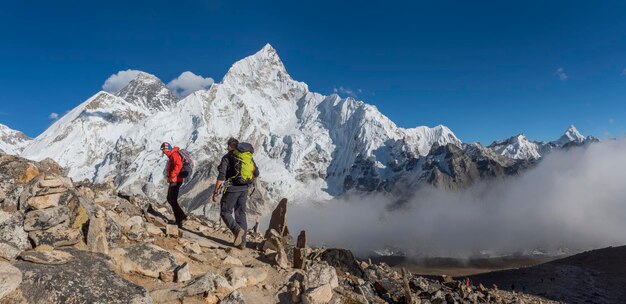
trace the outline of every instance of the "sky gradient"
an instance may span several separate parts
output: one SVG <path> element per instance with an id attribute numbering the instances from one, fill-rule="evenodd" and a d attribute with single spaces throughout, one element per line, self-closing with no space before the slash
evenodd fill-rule
<path id="1" fill-rule="evenodd" d="M 63 114 L 100 90 L 108 77 L 121 70 L 134 69 L 153 73 L 167 83 L 187 70 L 219 82 L 233 62 L 260 50 L 266 42 L 275 47 L 293 78 L 307 83 L 312 91 L 328 95 L 336 91 L 342 96 L 353 96 L 376 106 L 401 127 L 447 125 L 462 141 L 487 143 L 523 132 L 536 141 L 557 139 L 570 124 L 575 124 L 583 134 L 601 138 L 622 136 L 626 131 L 626 1 L 439 1 L 313 1 L 110 1 L 106 2 L 50 1 L 12 1 L 3 5 L 0 15 L 0 122 L 35 137 L 52 123 L 51 113 Z"/>

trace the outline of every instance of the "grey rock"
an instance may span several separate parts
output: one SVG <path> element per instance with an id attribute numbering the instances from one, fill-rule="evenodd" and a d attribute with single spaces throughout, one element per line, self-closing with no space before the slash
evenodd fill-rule
<path id="1" fill-rule="evenodd" d="M 201 294 L 206 292 L 211 293 L 216 293 L 226 295 L 232 292 L 233 288 L 227 283 L 224 277 L 211 273 L 206 274 L 195 278 L 185 284 L 170 288 L 161 289 L 153 291 L 150 294 L 155 302 L 159 303 L 171 301 L 182 298 Z"/>
<path id="2" fill-rule="evenodd" d="M 0 242 L 0 257 L 4 258 L 8 260 L 14 260 L 21 252 L 21 250 L 14 246 L 10 244 L 2 242 Z"/>
<path id="3" fill-rule="evenodd" d="M 225 298 L 220 301 L 220 304 L 245 304 L 246 302 L 242 294 L 238 291 L 234 291 Z"/>
<path id="4" fill-rule="evenodd" d="M 56 226 L 47 230 L 38 230 L 29 232 L 29 238 L 34 242 L 35 246 L 44 245 L 49 245 L 55 247 L 68 246 L 76 244 L 82 239 L 82 234 L 80 230 L 70 228 L 60 225 Z"/>
<path id="5" fill-rule="evenodd" d="M 22 281 L 22 275 L 21 271 L 17 268 L 6 262 L 0 261 L 0 301 L 7 295 L 11 293 L 16 290 Z"/>
<path id="6" fill-rule="evenodd" d="M 152 302 L 145 289 L 121 278 L 112 270 L 106 256 L 85 251 L 71 249 L 67 251 L 75 258 L 69 263 L 52 266 L 20 261 L 14 265 L 21 270 L 24 275 L 20 288 L 28 303 L 103 303 L 120 303 L 147 304 Z"/>
<path id="7" fill-rule="evenodd" d="M 191 280 L 191 276 L 190 272 L 189 265 L 188 263 L 183 263 L 183 264 L 175 269 L 175 281 L 178 283 L 183 283 L 188 281 Z"/>
<path id="8" fill-rule="evenodd" d="M 138 273 L 149 277 L 158 278 L 160 272 L 172 271 L 176 266 L 174 257 L 167 251 L 155 245 L 151 244 L 142 243 L 126 248 L 117 248 L 110 251 L 110 255 L 115 261 L 122 271 L 129 273 Z"/>
<path id="9" fill-rule="evenodd" d="M 333 288 L 338 287 L 338 279 L 336 271 L 334 267 L 330 266 L 326 263 L 322 262 L 323 263 L 316 263 L 311 265 L 305 274 L 304 285 L 305 290 L 309 290 L 314 289 L 323 285 L 329 284 Z"/>
<path id="10" fill-rule="evenodd" d="M 117 242 L 121 239 L 122 235 L 122 226 L 121 226 L 115 222 L 111 216 L 107 213 L 106 218 L 105 216 L 106 224 L 106 237 L 108 244 L 109 248 L 113 248 L 117 247 Z"/>
<path id="11" fill-rule="evenodd" d="M 69 209 L 65 206 L 60 206 L 41 210 L 34 210 L 26 213 L 24 221 L 24 230 L 27 231 L 40 230 L 44 230 L 53 227 L 66 221 L 69 219 Z"/>
<path id="12" fill-rule="evenodd" d="M 358 264 L 356 259 L 350 250 L 345 249 L 331 248 L 332 249 L 327 249 L 321 254 L 320 259 L 327 262 L 328 264 L 341 270 L 346 273 L 349 273 L 358 277 L 363 277 L 363 272 Z"/>
<path id="13" fill-rule="evenodd" d="M 53 265 L 59 265 L 64 264 L 68 262 L 74 258 L 70 253 L 64 251 L 56 250 L 45 251 L 29 250 L 21 253 L 19 257 L 23 260 L 31 262 L 40 264 Z"/>
<path id="14" fill-rule="evenodd" d="M 225 276 L 232 287 L 235 289 L 256 285 L 266 280 L 268 275 L 268 270 L 263 268 L 237 267 L 233 267 L 226 270 Z"/>
<path id="15" fill-rule="evenodd" d="M 23 250 L 30 249 L 31 246 L 28 240 L 28 236 L 23 227 L 23 218 L 21 212 L 16 212 L 12 214 L 5 212 L 0 210 L 0 242 L 6 243 L 13 246 L 18 249 Z"/>
<path id="16" fill-rule="evenodd" d="M 107 239 L 106 223 L 106 219 L 101 212 L 96 215 L 92 216 L 89 222 L 89 227 L 87 235 L 87 245 L 89 250 L 93 252 L 97 252 L 107 254 L 109 251 L 109 243 Z"/>

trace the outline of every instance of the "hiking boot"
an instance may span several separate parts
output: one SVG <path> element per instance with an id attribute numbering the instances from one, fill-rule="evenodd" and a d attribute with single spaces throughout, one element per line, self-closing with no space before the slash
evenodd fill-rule
<path id="1" fill-rule="evenodd" d="M 234 238 L 233 244 L 235 247 L 239 247 L 244 242 L 243 239 L 245 235 L 245 231 L 241 228 L 239 228 L 235 234 L 235 240 Z"/>
<path id="2" fill-rule="evenodd" d="M 238 246 L 235 247 L 241 250 L 245 249 L 247 244 L 245 241 L 243 242 Z"/>

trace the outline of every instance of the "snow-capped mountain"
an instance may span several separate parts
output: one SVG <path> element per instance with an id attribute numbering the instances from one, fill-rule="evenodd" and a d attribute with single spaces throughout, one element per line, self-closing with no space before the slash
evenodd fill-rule
<path id="1" fill-rule="evenodd" d="M 549 142 L 532 141 L 522 134 L 517 135 L 504 140 L 496 141 L 489 146 L 487 146 L 498 154 L 512 159 L 529 160 L 537 160 L 556 149 L 560 149 L 575 145 L 582 145 L 598 141 L 598 139 L 592 136 L 585 137 L 577 130 L 575 126 L 570 125 L 563 135 L 557 140 Z"/>
<path id="2" fill-rule="evenodd" d="M 0 150 L 8 154 L 16 155 L 20 154 L 25 147 L 30 144 L 31 140 L 30 138 L 21 132 L 12 129 L 5 125 L 0 124 Z"/>
<path id="3" fill-rule="evenodd" d="M 497 154 L 514 159 L 540 159 L 547 151 L 545 143 L 530 141 L 524 134 L 519 134 L 517 135 L 501 141 L 496 141 L 489 146 L 488 147 L 494 150 Z"/>
<path id="4" fill-rule="evenodd" d="M 515 175 L 553 148 L 564 147 L 583 138 L 573 127 L 556 143 L 540 143 L 530 141 L 521 135 L 483 147 L 477 144 L 463 144 L 446 126 L 400 128 L 372 105 L 350 98 L 342 98 L 335 94 L 327 96 L 310 91 L 306 84 L 292 79 L 275 50 L 268 44 L 255 54 L 234 63 L 221 82 L 179 100 L 153 75 L 141 73 L 125 87 L 115 94 L 99 92 L 58 120 L 23 151 L 22 156 L 37 160 L 50 157 L 69 169 L 69 175 L 78 180 L 87 179 L 97 182 L 104 182 L 111 178 L 119 189 L 133 193 L 144 193 L 163 200 L 166 189 L 164 174 L 166 159 L 159 150 L 161 142 L 166 141 L 191 151 L 196 166 L 194 176 L 184 188 L 183 200 L 189 211 L 207 205 L 216 175 L 216 165 L 226 151 L 226 140 L 232 136 L 256 146 L 255 159 L 261 171 L 259 187 L 251 202 L 250 210 L 263 213 L 281 197 L 287 197 L 296 202 L 325 200 L 352 191 L 407 191 L 424 184 L 453 189 L 467 186 L 479 179 Z"/>
<path id="5" fill-rule="evenodd" d="M 22 156 L 37 160 L 49 157 L 69 169 L 69 175 L 76 180 L 88 179 L 93 180 L 98 167 L 108 153 L 113 150 L 118 139 L 154 113 L 167 109 L 175 105 L 176 99 L 170 99 L 171 94 L 164 93 L 167 88 L 155 77 L 146 73 L 141 73 L 117 94 L 128 98 L 128 100 L 103 91 L 99 92 L 66 114 L 58 120 L 43 133 L 34 139 L 32 143 L 22 152 Z"/>
<path id="6" fill-rule="evenodd" d="M 213 85 L 209 90 L 196 92 L 179 101 L 152 75 L 143 72 L 127 86 L 114 95 L 104 92 L 99 92 L 60 119 L 30 145 L 22 155 L 38 160 L 49 156 L 70 169 L 69 175 L 76 179 L 87 178 L 101 183 L 111 176 L 119 188 L 134 192 L 144 192 L 154 196 L 162 195 L 165 189 L 163 171 L 166 160 L 159 150 L 161 141 L 167 141 L 190 150 L 195 159 L 196 172 L 186 192 L 188 197 L 196 200 L 192 205 L 206 203 L 206 195 L 216 175 L 215 166 L 225 152 L 225 141 L 232 135 L 257 147 L 255 158 L 261 170 L 262 186 L 259 192 L 271 200 L 284 196 L 297 200 L 328 199 L 360 184 L 377 184 L 404 172 L 403 165 L 420 156 L 427 155 L 433 145 L 462 144 L 446 126 L 409 128 L 399 128 L 373 106 L 350 98 L 342 98 L 337 95 L 326 96 L 309 91 L 308 86 L 291 78 L 275 50 L 268 44 L 257 53 L 235 63 L 220 83 Z"/>

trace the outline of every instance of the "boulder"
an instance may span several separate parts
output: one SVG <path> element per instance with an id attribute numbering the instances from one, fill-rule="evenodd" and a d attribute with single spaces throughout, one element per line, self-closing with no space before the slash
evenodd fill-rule
<path id="1" fill-rule="evenodd" d="M 183 285 L 180 285 L 170 288 L 161 289 L 153 291 L 150 294 L 156 303 L 163 303 L 186 297 L 192 296 L 205 293 L 216 293 L 226 295 L 234 291 L 233 289 L 223 277 L 212 273 L 208 273 L 195 278 Z"/>
<path id="2" fill-rule="evenodd" d="M 245 304 L 246 302 L 242 294 L 238 291 L 233 291 L 233 292 L 219 302 L 221 304 Z"/>
<path id="3" fill-rule="evenodd" d="M 358 263 L 356 259 L 350 250 L 345 249 L 331 248 L 332 249 L 327 249 L 320 255 L 320 259 L 326 262 L 330 265 L 337 268 L 346 273 L 349 273 L 358 277 L 363 277 L 363 272 Z"/>
<path id="4" fill-rule="evenodd" d="M 38 210 L 55 207 L 59 206 L 59 202 L 60 202 L 64 193 L 55 193 L 51 194 L 39 196 L 35 196 L 28 199 L 26 205 L 28 208 Z"/>
<path id="5" fill-rule="evenodd" d="M 190 272 L 189 265 L 188 263 L 183 263 L 183 264 L 175 269 L 175 281 L 178 283 L 182 283 L 191 280 L 191 276 Z"/>
<path id="6" fill-rule="evenodd" d="M 0 261 L 0 302 L 6 296 L 16 290 L 22 281 L 22 272 L 17 268 L 6 262 Z"/>
<path id="7" fill-rule="evenodd" d="M 110 214 L 111 213 L 107 213 L 105 217 L 106 225 L 106 239 L 108 243 L 108 247 L 111 248 L 117 247 L 117 242 L 121 239 L 122 235 L 122 230 L 123 226 L 120 225 L 114 221 Z"/>
<path id="8" fill-rule="evenodd" d="M 201 248 L 199 244 L 195 242 L 190 242 L 185 245 L 184 246 L 184 247 L 186 251 L 197 255 L 201 255 L 203 253 Z"/>
<path id="9" fill-rule="evenodd" d="M 25 184 L 27 183 L 39 175 L 40 171 L 35 165 L 29 162 L 15 158 L 11 156 L 3 156 L 3 161 L 0 167 L 0 173 L 6 177 L 6 178 L 11 179 L 17 184 Z"/>
<path id="10" fill-rule="evenodd" d="M 160 228 L 155 225 L 151 223 L 146 223 L 146 231 L 150 234 L 155 235 L 159 235 L 159 236 L 163 234 L 163 232 Z"/>
<path id="11" fill-rule="evenodd" d="M 191 241 L 195 242 L 200 246 L 205 248 L 214 249 L 224 249 L 231 248 L 226 246 L 199 235 L 195 233 L 184 230 L 180 230 L 182 234 L 182 236 Z"/>
<path id="12" fill-rule="evenodd" d="M 18 261 L 15 266 L 21 270 L 24 275 L 20 288 L 27 303 L 111 303 L 122 303 L 147 304 L 152 302 L 145 289 L 121 278 L 112 270 L 109 263 L 104 255 L 71 249 L 67 251 L 74 257 L 71 262 L 54 267 L 22 261 Z"/>
<path id="13" fill-rule="evenodd" d="M 306 272 L 303 284 L 306 291 L 312 290 L 321 286 L 328 284 L 333 289 L 338 287 L 338 279 L 335 268 L 323 262 L 319 263 L 312 264 Z"/>
<path id="14" fill-rule="evenodd" d="M 269 238 L 264 242 L 262 249 L 266 255 L 270 256 L 270 252 L 271 253 L 275 252 L 273 259 L 276 264 L 281 268 L 286 269 L 290 267 L 283 243 L 283 238 L 275 230 L 271 229 L 269 234 Z"/>
<path id="15" fill-rule="evenodd" d="M 47 230 L 37 230 L 29 232 L 29 237 L 33 242 L 35 246 L 44 245 L 50 245 L 54 247 L 68 246 L 76 244 L 82 239 L 82 234 L 80 230 L 70 228 L 60 225 L 56 226 Z"/>
<path id="16" fill-rule="evenodd" d="M 23 260 L 31 262 L 40 264 L 53 265 L 59 265 L 64 264 L 68 262 L 74 258 L 70 253 L 64 251 L 56 250 L 43 250 L 45 251 L 37 250 L 29 250 L 21 253 L 19 257 Z"/>
<path id="17" fill-rule="evenodd" d="M 273 229 L 278 232 L 281 236 L 285 236 L 285 230 L 287 226 L 286 216 L 287 210 L 287 199 L 283 198 L 278 204 L 272 213 L 269 226 L 265 234 L 265 238 L 268 239 L 270 235 L 270 231 Z"/>
<path id="18" fill-rule="evenodd" d="M 307 291 L 303 294 L 302 299 L 303 304 L 325 304 L 329 303 L 332 299 L 333 295 L 333 290 L 329 284 L 326 284 Z"/>
<path id="19" fill-rule="evenodd" d="M 0 242 L 8 244 L 18 249 L 23 250 L 30 249 L 31 247 L 30 243 L 28 240 L 28 234 L 24 231 L 23 226 L 22 214 L 20 212 L 16 212 L 12 214 L 2 211 L 0 211 Z"/>
<path id="20" fill-rule="evenodd" d="M 225 264 L 237 266 L 243 266 L 243 263 L 238 259 L 231 256 L 228 256 L 222 260 L 222 263 Z"/>
<path id="21" fill-rule="evenodd" d="M 258 268 L 240 267 L 239 266 L 230 268 L 226 271 L 225 276 L 230 284 L 234 289 L 237 289 L 250 286 L 254 286 L 266 280 L 268 273 L 267 269 L 262 268 Z"/>
<path id="22" fill-rule="evenodd" d="M 149 277 L 158 278 L 160 272 L 172 271 L 176 266 L 174 256 L 162 248 L 152 244 L 141 243 L 127 248 L 117 248 L 110 251 L 110 255 L 115 261 L 122 271 L 129 273 L 138 273 Z"/>
<path id="23" fill-rule="evenodd" d="M 66 221 L 69 219 L 69 209 L 65 206 L 60 206 L 41 210 L 34 210 L 26 213 L 24 221 L 24 230 L 27 231 L 40 230 L 44 230 L 53 227 Z"/>
<path id="24" fill-rule="evenodd" d="M 0 257 L 4 258 L 8 260 L 13 260 L 23 251 L 14 246 L 8 243 L 0 242 Z"/>
<path id="25" fill-rule="evenodd" d="M 89 229 L 87 235 L 87 246 L 89 250 L 93 252 L 97 252 L 107 254 L 109 251 L 109 243 L 107 239 L 106 224 L 106 220 L 102 211 L 96 213 L 96 215 L 92 216 L 89 222 Z"/>
<path id="26" fill-rule="evenodd" d="M 179 226 L 173 225 L 169 225 L 169 223 L 166 227 L 166 235 L 169 236 L 178 237 L 180 234 L 178 227 Z"/>
<path id="27" fill-rule="evenodd" d="M 143 225 L 144 223 L 144 221 L 142 217 L 140 216 L 132 216 L 126 221 L 125 226 L 127 228 L 131 228 L 132 226 L 139 225 Z"/>
<path id="28" fill-rule="evenodd" d="M 64 184 L 63 180 L 57 177 L 50 175 L 46 176 L 46 177 L 39 181 L 39 187 L 44 188 L 48 187 L 51 188 L 57 188 L 63 186 Z"/>

